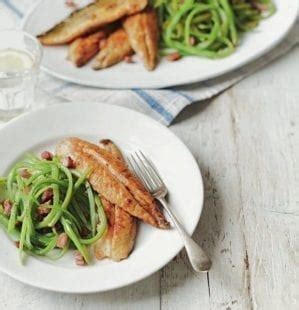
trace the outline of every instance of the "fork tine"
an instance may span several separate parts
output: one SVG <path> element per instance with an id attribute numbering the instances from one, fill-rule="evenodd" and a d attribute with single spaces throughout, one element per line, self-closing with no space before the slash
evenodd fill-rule
<path id="1" fill-rule="evenodd" d="M 147 188 L 150 191 L 152 191 L 152 187 L 150 182 L 149 181 L 149 180 L 141 167 L 139 163 L 136 159 L 136 155 L 132 154 L 131 157 L 130 163 L 132 167 L 136 174 L 143 183 Z"/>
<path id="2" fill-rule="evenodd" d="M 137 151 L 135 154 L 143 168 L 143 172 L 147 175 L 148 178 L 150 183 L 151 183 L 153 189 L 157 188 L 160 184 L 158 184 L 158 183 L 154 176 L 151 172 L 147 166 L 144 162 L 144 161 L 138 153 Z"/>
<path id="3" fill-rule="evenodd" d="M 135 160 L 139 162 L 139 165 L 140 169 L 150 185 L 150 186 L 153 192 L 157 187 L 157 185 L 149 170 L 142 159 L 141 158 L 138 153 L 139 152 L 135 152 Z"/>
<path id="4" fill-rule="evenodd" d="M 165 185 L 157 170 L 157 169 L 153 163 L 147 158 L 141 150 L 139 151 L 141 158 L 142 156 L 142 158 L 146 163 L 148 167 L 152 172 L 152 173 L 160 184 L 161 185 L 165 186 Z"/>
<path id="5" fill-rule="evenodd" d="M 141 173 L 140 174 L 140 170 L 135 161 L 132 155 L 131 155 L 127 157 L 128 161 L 130 165 L 130 166 L 135 174 L 144 184 L 145 185 L 147 186 L 145 181 Z"/>

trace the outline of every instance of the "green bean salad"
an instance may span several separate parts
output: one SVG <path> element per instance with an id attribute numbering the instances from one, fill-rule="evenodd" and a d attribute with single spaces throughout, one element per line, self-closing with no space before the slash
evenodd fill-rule
<path id="1" fill-rule="evenodd" d="M 168 54 L 176 50 L 181 55 L 192 55 L 210 58 L 221 58 L 229 55 L 233 53 L 238 45 L 242 33 L 253 29 L 259 24 L 261 20 L 272 15 L 275 11 L 275 7 L 272 0 L 153 0 L 153 4 L 158 12 L 161 31 L 161 40 L 162 54 Z"/>
<path id="2" fill-rule="evenodd" d="M 94 192 L 87 179 L 89 170 L 82 174 L 76 171 L 74 163 L 71 158 L 60 159 L 48 152 L 43 152 L 40 159 L 34 155 L 27 155 L 25 159 L 17 163 L 9 172 L 7 177 L 0 179 L 0 185 L 4 191 L 4 199 L 0 204 L 0 223 L 15 242 L 19 250 L 22 263 L 26 254 L 34 256 L 45 256 L 54 260 L 60 258 L 70 249 L 77 249 L 75 257 L 77 265 L 89 264 L 91 259 L 88 247 L 103 236 L 107 228 L 107 220 L 98 194 Z"/>

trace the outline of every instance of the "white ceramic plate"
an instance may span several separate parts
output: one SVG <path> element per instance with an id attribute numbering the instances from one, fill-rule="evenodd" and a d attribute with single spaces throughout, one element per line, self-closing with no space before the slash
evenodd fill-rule
<path id="1" fill-rule="evenodd" d="M 130 64 L 122 63 L 107 69 L 99 71 L 94 71 L 90 64 L 79 69 L 74 67 L 70 62 L 66 60 L 67 50 L 67 46 L 57 47 L 44 47 L 44 55 L 42 63 L 42 67 L 44 71 L 56 77 L 72 82 L 84 85 L 99 87 L 114 88 L 160 88 L 202 81 L 221 75 L 237 68 L 255 59 L 268 51 L 281 41 L 288 32 L 296 20 L 298 9 L 298 2 L 294 0 L 274 0 L 277 7 L 277 12 L 270 18 L 262 22 L 258 28 L 245 35 L 240 45 L 234 54 L 226 58 L 218 60 L 212 60 L 196 57 L 186 57 L 179 61 L 175 62 L 169 62 L 163 59 L 157 68 L 153 72 L 149 72 L 144 69 L 141 63 Z M 25 18 L 23 24 L 23 28 L 27 31 L 35 35 L 39 34 L 49 29 L 54 25 L 66 17 L 70 13 L 70 9 L 65 6 L 64 1 L 58 0 L 42 0 L 31 10 Z M 89 1 L 83 0 L 78 3 L 85 4 Z"/>
<path id="2" fill-rule="evenodd" d="M 201 213 L 203 201 L 203 187 L 201 175 L 194 159 L 191 154 L 181 141 L 168 129 L 144 115 L 126 108 L 96 103 L 72 103 L 48 107 L 22 116 L 14 120 L 0 130 L 0 175 L 5 175 L 14 162 L 18 160 L 28 151 L 39 154 L 43 150 L 52 150 L 57 141 L 66 136 L 78 136 L 97 143 L 101 138 L 110 138 L 120 145 L 125 153 L 137 148 L 144 150 L 157 166 L 169 189 L 169 201 L 173 209 L 189 233 L 193 232 L 198 222 Z M 75 265 L 72 253 L 62 259 L 54 262 L 43 258 L 28 257 L 25 266 L 21 265 L 16 247 L 1 227 L 0 232 L 0 270 L 21 281 L 37 287 L 61 292 L 82 293 L 104 291 L 124 286 L 145 278 L 161 268 L 171 260 L 182 248 L 182 242 L 174 229 L 162 230 L 140 223 L 135 247 L 129 258 L 118 263 L 107 260 L 95 261 L 92 266 L 79 267 Z"/>

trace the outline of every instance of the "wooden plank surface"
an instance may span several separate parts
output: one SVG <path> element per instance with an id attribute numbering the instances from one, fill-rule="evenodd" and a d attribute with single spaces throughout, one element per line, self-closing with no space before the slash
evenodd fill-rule
<path id="1" fill-rule="evenodd" d="M 195 156 L 202 171 L 205 185 L 205 208 L 194 238 L 206 249 L 213 259 L 213 268 L 209 274 L 195 274 L 190 267 L 184 251 L 161 271 L 138 283 L 122 289 L 101 294 L 83 295 L 58 294 L 31 288 L 0 273 L 0 309 L 138 309 L 175 309 L 191 310 L 204 309 L 272 309 L 298 309 L 298 215 L 298 155 L 299 149 L 297 124 L 299 117 L 298 101 L 299 97 L 299 47 L 286 56 L 227 91 L 210 102 L 189 107 L 171 128 L 187 145 Z"/>
<path id="2" fill-rule="evenodd" d="M 186 261 L 183 254 L 173 263 L 165 267 L 162 273 L 168 276 L 162 278 L 162 305 L 167 309 L 190 309 L 298 309 L 298 240 L 298 188 L 298 130 L 297 125 L 299 114 L 298 104 L 299 92 L 298 68 L 299 47 L 288 55 L 224 93 L 211 103 L 193 110 L 187 110 L 173 128 L 189 147 L 197 159 L 204 176 L 206 191 L 205 207 L 196 236 L 203 246 L 208 249 L 213 259 L 213 268 L 209 274 L 209 281 L 201 275 L 194 281 L 195 275 L 185 267 Z M 207 295 L 207 284 L 209 288 Z"/>

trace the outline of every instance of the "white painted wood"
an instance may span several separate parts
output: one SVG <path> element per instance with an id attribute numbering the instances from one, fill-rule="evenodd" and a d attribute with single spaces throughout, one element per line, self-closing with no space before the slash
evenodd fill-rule
<path id="1" fill-rule="evenodd" d="M 296 238 L 298 234 L 298 159 L 299 151 L 297 123 L 299 116 L 298 100 L 299 96 L 298 64 L 299 47 L 288 55 L 224 93 L 200 111 L 201 107 L 188 110 L 178 123 L 172 127 L 191 149 L 197 158 L 204 175 L 206 190 L 205 207 L 196 236 L 212 255 L 214 267 L 209 274 L 210 296 L 207 292 L 207 281 L 204 276 L 199 276 L 197 280 L 188 270 L 184 256 L 180 256 L 175 262 L 164 268 L 162 282 L 162 309 L 298 309 L 298 242 Z"/>
<path id="2" fill-rule="evenodd" d="M 208 103 L 189 107 L 171 128 L 188 146 L 195 156 L 203 173 L 205 185 L 205 207 L 195 237 L 209 253 L 213 260 L 213 268 L 208 275 L 193 273 L 183 252 L 159 273 L 134 285 L 111 292 L 89 295 L 71 295 L 48 292 L 26 286 L 0 273 L 0 309 L 101 309 L 105 310 L 120 309 L 184 309 L 223 309 L 227 310 L 238 309 L 298 309 L 298 239 L 298 174 L 298 156 L 299 148 L 297 123 L 299 118 L 298 100 L 299 96 L 299 47 L 286 56 L 237 85 Z M 49 97 L 49 103 L 60 101 Z M 39 98 L 44 98 L 44 94 L 39 94 Z"/>
<path id="3" fill-rule="evenodd" d="M 3 274 L 0 275 L 0 285 L 1 289 L 0 296 L 0 309 L 11 309 L 36 310 L 40 309 L 47 310 L 62 310 L 66 309 L 77 310 L 86 309 L 91 310 L 95 309 L 114 310 L 137 310 L 142 309 L 146 310 L 159 309 L 159 273 L 156 274 L 136 284 L 114 291 L 98 294 L 79 295 L 55 293 L 37 289 L 23 284 L 16 281 Z M 95 281 L 101 281 L 101 279 L 95 279 Z"/>

